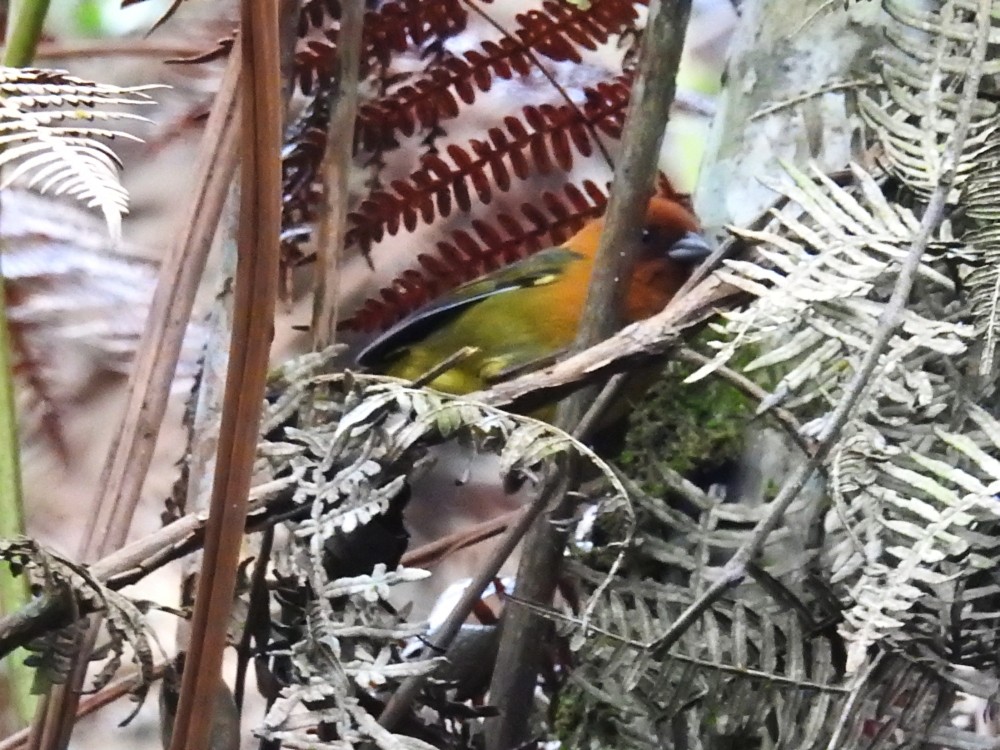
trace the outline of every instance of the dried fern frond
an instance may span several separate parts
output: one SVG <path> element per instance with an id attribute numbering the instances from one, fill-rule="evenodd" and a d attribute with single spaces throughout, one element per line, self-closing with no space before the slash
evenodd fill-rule
<path id="1" fill-rule="evenodd" d="M 0 540 L 0 560 L 8 564 L 14 575 L 27 575 L 33 596 L 52 593 L 58 596 L 67 595 L 78 604 L 73 607 L 103 613 L 103 627 L 108 637 L 104 651 L 107 662 L 93 679 L 93 690 L 106 686 L 118 671 L 127 651 L 140 676 L 132 695 L 137 704 L 132 716 L 138 711 L 154 679 L 154 659 L 150 640 L 146 631 L 145 614 L 149 604 L 134 601 L 102 584 L 91 576 L 86 568 L 59 556 L 29 538 Z M 75 624 L 67 631 L 57 631 L 36 639 L 28 647 L 33 653 L 27 663 L 40 669 L 36 678 L 42 683 L 61 683 L 69 677 L 64 668 L 72 665 L 77 643 L 74 633 L 87 624 L 84 620 Z"/>
<path id="2" fill-rule="evenodd" d="M 993 370 L 1000 323 L 1000 270 L 995 227 L 998 214 L 996 210 L 997 155 L 1000 144 L 997 123 L 998 107 L 994 96 L 985 90 L 1000 70 L 997 60 L 988 60 L 974 70 L 968 65 L 977 23 L 990 23 L 996 33 L 996 19 L 978 19 L 973 3 L 949 2 L 925 12 L 902 0 L 886 0 L 884 5 L 892 20 L 887 26 L 887 43 L 878 56 L 883 87 L 859 92 L 860 111 L 867 124 L 872 127 L 884 152 L 885 164 L 892 174 L 920 196 L 926 197 L 949 171 L 955 169 L 949 203 L 961 203 L 972 224 L 962 238 L 977 259 L 967 280 L 976 323 L 981 326 L 985 339 L 980 351 L 979 371 L 985 377 Z M 983 75 L 982 91 L 974 92 L 973 116 L 967 141 L 955 164 L 948 162 L 947 147 L 960 101 L 969 85 Z"/>
<path id="3" fill-rule="evenodd" d="M 365 75 L 375 68 L 389 66 L 392 56 L 418 48 L 434 38 L 448 38 L 466 29 L 468 13 L 460 0 L 391 0 L 377 4 L 378 8 L 365 11 L 362 34 L 361 57 L 361 74 Z M 308 95 L 332 83 L 339 30 L 340 7 L 336 0 L 319 0 L 303 4 L 298 32 L 302 42 L 296 52 L 295 61 L 296 75 L 302 92 Z"/>
<path id="4" fill-rule="evenodd" d="M 919 512 L 916 491 L 929 477 L 912 465 L 915 453 L 944 462 L 953 451 L 936 432 L 942 415 L 961 413 L 947 364 L 966 354 L 975 330 L 957 314 L 961 296 L 943 266 L 964 249 L 945 234 L 933 239 L 919 274 L 924 302 L 910 306 L 833 453 L 829 486 L 837 507 L 828 524 L 831 576 L 852 606 L 846 613 L 845 636 L 853 642 L 851 666 L 857 666 L 870 645 L 889 638 L 911 642 L 932 637 L 915 633 L 914 603 L 927 596 L 938 597 L 945 578 L 939 562 L 966 548 L 959 529 L 980 522 L 989 504 L 982 500 L 948 501 L 925 486 Z M 774 214 L 773 227 L 761 232 L 744 232 L 768 266 L 734 261 L 720 276 L 758 297 L 747 310 L 728 314 L 717 365 L 746 345 L 763 351 L 745 370 L 781 364 L 786 371 L 766 406 L 781 403 L 812 418 L 806 428 L 817 435 L 843 392 L 847 375 L 856 370 L 878 326 L 904 250 L 912 243 L 920 224 L 910 211 L 888 201 L 873 178 L 854 165 L 857 187 L 845 190 L 814 172 L 815 181 L 791 169 L 796 185 L 787 191 L 792 207 Z M 695 376 L 712 371 L 711 364 Z M 915 511 L 923 520 L 913 524 Z"/>
<path id="5" fill-rule="evenodd" d="M 357 131 L 364 148 L 371 150 L 394 140 L 396 132 L 411 136 L 419 126 L 429 127 L 457 116 L 464 106 L 473 104 L 479 92 L 489 91 L 496 79 L 507 80 L 528 75 L 536 65 L 533 54 L 558 62 L 582 63 L 578 48 L 593 50 L 613 37 L 635 28 L 639 17 L 635 6 L 643 4 L 632 0 L 602 0 L 584 8 L 555 0 L 545 0 L 541 7 L 516 16 L 519 26 L 497 41 L 484 41 L 478 49 L 450 56 L 424 70 L 419 78 L 408 81 L 390 94 L 359 108 Z"/>
<path id="6" fill-rule="evenodd" d="M 408 482 L 420 474 L 428 446 L 452 439 L 498 455 L 502 478 L 533 481 L 547 462 L 571 450 L 581 453 L 599 469 L 606 482 L 605 501 L 627 519 L 631 515 L 624 485 L 603 461 L 564 433 L 544 423 L 384 377 L 322 374 L 332 353 L 308 354 L 286 365 L 272 378 L 259 451 L 259 477 L 264 483 L 285 482 L 294 504 L 303 507 L 302 519 L 291 523 L 291 546 L 278 562 L 274 595 L 282 613 L 273 626 L 277 637 L 269 652 L 269 670 L 282 686 L 261 735 L 289 740 L 317 724 L 328 725 L 340 738 L 373 739 L 371 706 L 383 702 L 405 676 L 430 673 L 439 666 L 440 659 L 410 661 L 400 656 L 395 641 L 425 632 L 423 623 L 410 623 L 383 601 L 392 585 L 421 576 L 383 560 L 366 569 L 334 576 L 330 559 L 338 544 L 375 528 L 383 517 L 398 512 Z"/>
<path id="7" fill-rule="evenodd" d="M 103 108 L 147 104 L 152 101 L 146 93 L 156 86 L 146 86 L 125 88 L 90 82 L 59 71 L 31 69 L 3 68 L 0 72 L 0 166 L 10 165 L 3 183 L 5 187 L 23 177 L 29 187 L 59 195 L 68 195 L 102 211 L 113 238 L 120 237 L 121 217 L 127 212 L 128 196 L 118 179 L 120 163 L 112 150 L 101 141 L 118 137 L 138 140 L 136 136 L 87 123 L 146 119 L 134 114 Z"/>
<path id="8" fill-rule="evenodd" d="M 876 59 L 883 82 L 883 87 L 859 90 L 859 105 L 862 116 L 875 133 L 884 151 L 887 166 L 891 173 L 920 195 L 927 196 L 951 169 L 955 169 L 953 201 L 978 158 L 985 140 L 995 128 L 996 103 L 977 96 L 968 140 L 955 165 L 948 162 L 947 145 L 953 130 L 958 105 L 968 81 L 1000 73 L 1000 61 L 988 60 L 975 71 L 970 65 L 970 55 L 975 42 L 976 23 L 992 23 L 987 19 L 976 19 L 975 3 L 959 2 L 935 3 L 933 10 L 920 10 L 905 0 L 884 0 L 883 6 L 890 17 L 886 27 L 887 44 L 880 49 Z"/>
<path id="9" fill-rule="evenodd" d="M 585 103 L 581 109 L 570 105 L 525 106 L 520 117 L 504 117 L 504 128 L 494 127 L 487 130 L 488 140 L 473 140 L 464 148 L 454 143 L 446 147 L 447 161 L 437 154 L 423 156 L 422 167 L 404 180 L 391 182 L 392 192 L 379 190 L 372 192 L 349 216 L 352 224 L 347 241 L 365 250 L 386 234 L 394 235 L 403 229 L 413 231 L 420 222 L 431 225 L 438 216 L 449 217 L 454 206 L 466 214 L 471 210 L 474 195 L 477 203 L 489 205 L 495 190 L 506 192 L 512 188 L 512 175 L 521 182 L 533 174 L 568 173 L 573 167 L 574 151 L 586 157 L 594 152 L 594 129 L 613 139 L 619 138 L 630 93 L 629 79 L 623 78 L 615 82 L 584 89 Z"/>

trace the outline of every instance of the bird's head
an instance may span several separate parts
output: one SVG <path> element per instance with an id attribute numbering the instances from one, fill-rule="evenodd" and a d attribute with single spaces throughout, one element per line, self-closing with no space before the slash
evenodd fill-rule
<path id="1" fill-rule="evenodd" d="M 691 211 L 676 200 L 656 195 L 650 201 L 641 238 L 643 248 L 624 297 L 625 305 L 622 315 L 628 323 L 649 317 L 662 310 L 687 279 L 693 269 L 710 254 L 711 249 L 698 232 L 698 223 Z M 591 221 L 565 245 L 584 256 L 588 261 L 585 273 L 589 277 L 604 226 L 604 218 Z"/>
<path id="2" fill-rule="evenodd" d="M 625 316 L 630 321 L 643 319 L 661 311 L 687 279 L 693 269 L 711 253 L 711 249 L 699 233 L 697 220 L 685 206 L 669 198 L 657 196 L 650 201 L 642 237 L 643 249 L 633 274 L 627 294 Z"/>

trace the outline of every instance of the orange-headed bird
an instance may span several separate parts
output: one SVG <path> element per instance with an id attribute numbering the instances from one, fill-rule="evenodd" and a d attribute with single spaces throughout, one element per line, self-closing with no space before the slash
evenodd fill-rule
<path id="1" fill-rule="evenodd" d="M 560 246 L 549 248 L 458 287 L 390 328 L 359 354 L 358 365 L 411 381 L 428 372 L 463 347 L 472 346 L 479 350 L 436 377 L 428 385 L 434 389 L 461 395 L 488 387 L 501 373 L 570 347 L 576 336 L 604 221 L 597 218 Z M 698 223 L 687 209 L 672 200 L 656 196 L 649 204 L 643 238 L 644 250 L 629 283 L 621 318 L 630 323 L 650 316 L 662 310 L 690 274 L 692 268 L 710 252 L 708 246 L 696 232 Z"/>

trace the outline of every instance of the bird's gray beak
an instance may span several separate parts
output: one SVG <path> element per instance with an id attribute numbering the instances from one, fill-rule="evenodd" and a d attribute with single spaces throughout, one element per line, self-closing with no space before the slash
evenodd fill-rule
<path id="1" fill-rule="evenodd" d="M 670 259 L 680 262 L 694 264 L 700 262 L 710 255 L 713 250 L 699 233 L 689 232 L 671 246 L 667 254 Z"/>

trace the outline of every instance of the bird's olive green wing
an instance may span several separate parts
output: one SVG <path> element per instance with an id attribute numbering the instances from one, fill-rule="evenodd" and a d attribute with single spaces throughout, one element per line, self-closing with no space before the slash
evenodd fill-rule
<path id="1" fill-rule="evenodd" d="M 355 360 L 360 367 L 377 367 L 394 352 L 418 342 L 470 307 L 493 296 L 520 289 L 547 284 L 557 280 L 568 264 L 582 259 L 583 255 L 563 247 L 554 247 L 539 252 L 460 286 L 391 327 L 361 351 Z"/>

